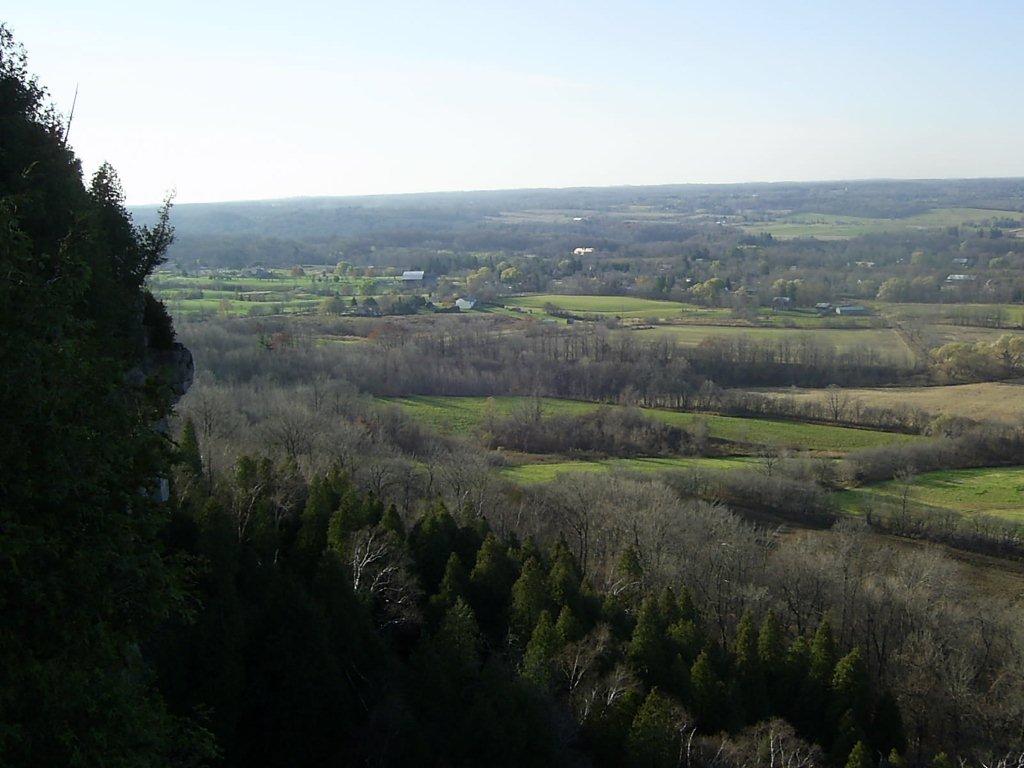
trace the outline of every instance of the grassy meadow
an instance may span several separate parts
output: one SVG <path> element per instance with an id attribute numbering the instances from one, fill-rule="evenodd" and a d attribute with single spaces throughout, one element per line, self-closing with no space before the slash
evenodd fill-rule
<path id="1" fill-rule="evenodd" d="M 1007 382 L 988 382 L 958 385 L 890 388 L 848 388 L 843 391 L 853 400 L 861 400 L 864 404 L 883 408 L 914 407 L 936 415 L 969 416 L 976 419 L 1015 422 L 1024 419 L 1024 381 Z M 809 399 L 823 402 L 827 394 L 825 389 L 803 388 L 777 388 L 773 389 L 757 389 L 752 391 L 800 400 Z"/>
<path id="2" fill-rule="evenodd" d="M 699 470 L 718 471 L 731 470 L 748 466 L 755 460 L 751 457 L 675 457 L 667 458 L 617 458 L 597 460 L 575 460 L 525 463 L 503 468 L 500 473 L 506 478 L 522 485 L 550 482 L 567 473 L 604 473 L 617 471 L 636 472 L 654 472 L 676 470 Z"/>
<path id="3" fill-rule="evenodd" d="M 658 409 L 643 409 L 646 415 L 674 426 L 691 429 L 700 421 L 706 426 L 710 437 L 737 443 L 743 446 L 769 446 L 781 449 L 804 450 L 838 453 L 897 442 L 921 439 L 917 436 L 818 424 L 689 413 Z M 452 434 L 473 434 L 484 424 L 488 410 L 496 417 L 508 417 L 532 402 L 531 398 L 509 396 L 488 398 L 484 397 L 417 396 L 387 399 L 411 415 L 441 432 Z M 603 407 L 623 407 L 598 405 L 593 403 L 544 397 L 541 401 L 543 415 L 579 415 Z"/>
<path id="4" fill-rule="evenodd" d="M 751 233 L 767 232 L 778 239 L 812 238 L 823 239 L 845 239 L 883 233 L 919 232 L 924 230 L 960 226 L 984 226 L 996 218 L 1008 218 L 1016 220 L 1023 218 L 1021 212 L 969 208 L 938 208 L 918 215 L 902 218 L 874 218 L 811 213 L 792 214 L 761 222 L 752 222 L 741 225 L 743 229 Z"/>
<path id="5" fill-rule="evenodd" d="M 963 514 L 987 514 L 1024 524 L 1024 467 L 1007 468 L 986 468 L 939 471 L 924 473 L 910 479 L 909 483 L 895 480 L 844 491 L 837 494 L 841 509 L 852 514 L 857 514 L 876 503 L 900 504 L 906 490 L 909 506 L 918 510 L 950 511 Z"/>

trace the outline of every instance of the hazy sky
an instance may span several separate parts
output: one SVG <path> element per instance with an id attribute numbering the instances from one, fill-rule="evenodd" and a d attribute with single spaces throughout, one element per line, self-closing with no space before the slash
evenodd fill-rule
<path id="1" fill-rule="evenodd" d="M 154 202 L 173 186 L 182 202 L 312 195 L 522 187 L 894 177 L 1024 176 L 1024 2 L 685 2 L 340 2 L 106 2 L 102 0 L 41 0 L 8 5 L 4 19 L 28 49 L 31 65 L 66 113 L 76 84 L 80 86 L 71 139 L 89 171 L 104 159 L 118 167 L 131 203 Z"/>

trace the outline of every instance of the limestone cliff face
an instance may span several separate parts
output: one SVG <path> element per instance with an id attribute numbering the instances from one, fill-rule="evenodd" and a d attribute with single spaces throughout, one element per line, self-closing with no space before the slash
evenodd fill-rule
<path id="1" fill-rule="evenodd" d="M 142 325 L 143 332 L 140 338 L 141 351 L 139 364 L 130 370 L 126 376 L 126 383 L 130 386 L 141 387 L 152 381 L 165 388 L 170 393 L 170 406 L 176 404 L 190 388 L 194 380 L 194 361 L 190 350 L 178 342 L 153 345 L 156 336 L 149 327 Z M 169 497 L 169 486 L 167 478 L 161 476 L 157 481 L 157 487 L 154 496 L 158 501 L 165 502 Z M 153 425 L 154 429 L 161 434 L 168 435 L 169 429 L 168 418 L 164 417 Z"/>

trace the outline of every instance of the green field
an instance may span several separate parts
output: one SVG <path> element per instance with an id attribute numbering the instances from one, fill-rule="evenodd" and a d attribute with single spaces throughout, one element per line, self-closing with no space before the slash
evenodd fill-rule
<path id="1" fill-rule="evenodd" d="M 727 326 L 671 325 L 653 327 L 629 332 L 652 338 L 660 336 L 668 337 L 685 346 L 696 346 L 710 338 L 730 338 L 745 337 L 753 341 L 779 342 L 784 340 L 794 344 L 808 343 L 833 348 L 840 352 L 864 348 L 874 349 L 885 358 L 894 362 L 909 363 L 913 361 L 912 352 L 894 330 L 885 328 L 843 329 L 829 328 L 797 329 Z"/>
<path id="2" fill-rule="evenodd" d="M 678 470 L 711 470 L 718 471 L 735 469 L 750 465 L 755 460 L 749 457 L 725 457 L 717 458 L 695 457 L 679 457 L 677 458 L 621 458 L 598 460 L 563 461 L 548 463 L 529 463 L 503 468 L 500 473 L 508 479 L 521 484 L 529 484 L 550 482 L 567 473 L 600 473 L 616 471 L 643 472 L 652 472 Z"/>
<path id="3" fill-rule="evenodd" d="M 1018 211 L 1008 211 L 967 208 L 939 208 L 917 215 L 899 219 L 873 218 L 811 213 L 792 214 L 765 221 L 744 224 L 741 228 L 751 233 L 767 232 L 780 239 L 808 238 L 829 239 L 844 239 L 874 234 L 912 232 L 955 226 L 983 226 L 997 218 L 1024 219 L 1024 214 Z"/>
<path id="4" fill-rule="evenodd" d="M 655 318 L 664 319 L 676 319 L 683 317 L 729 318 L 730 310 L 715 308 L 709 309 L 690 304 L 633 297 L 613 296 L 536 294 L 504 298 L 503 303 L 508 307 L 516 307 L 533 311 L 543 311 L 547 306 L 552 305 L 561 310 L 569 312 L 637 319 Z"/>
<path id="5" fill-rule="evenodd" d="M 746 445 L 839 453 L 886 444 L 922 439 L 917 436 L 816 424 L 688 413 L 657 409 L 644 409 L 644 413 L 665 423 L 684 428 L 691 428 L 699 421 L 706 424 L 710 437 Z M 517 407 L 528 405 L 532 399 L 520 397 L 465 397 L 417 396 L 387 400 L 441 432 L 471 435 L 482 425 L 488 408 L 496 416 L 505 417 L 514 413 Z M 605 406 L 587 402 L 549 398 L 542 398 L 543 415 L 579 415 Z"/>
<path id="6" fill-rule="evenodd" d="M 165 302 L 173 317 L 252 316 L 311 313 L 316 311 L 322 300 L 340 291 L 344 299 L 357 294 L 361 301 L 367 285 L 382 287 L 396 280 L 392 277 L 367 278 L 363 277 L 339 277 L 336 282 L 333 276 L 322 278 L 323 267 L 310 268 L 307 275 L 294 276 L 285 270 L 271 270 L 271 276 L 259 278 L 229 270 L 197 275 L 184 275 L 167 272 L 157 272 L 148 279 L 147 286 L 155 296 Z"/>
<path id="7" fill-rule="evenodd" d="M 938 471 L 921 474 L 911 479 L 908 499 L 914 509 L 988 514 L 1016 522 L 1024 522 L 1024 467 L 988 468 Z M 843 511 L 859 513 L 874 502 L 900 503 L 905 483 L 894 480 L 837 493 L 837 498 Z"/>

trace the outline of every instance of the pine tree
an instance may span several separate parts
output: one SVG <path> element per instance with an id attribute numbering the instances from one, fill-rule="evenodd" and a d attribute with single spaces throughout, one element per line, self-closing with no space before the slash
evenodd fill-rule
<path id="1" fill-rule="evenodd" d="M 906 740 L 902 715 L 895 697 L 890 690 L 885 690 L 880 697 L 875 707 L 870 730 L 873 747 L 879 752 L 884 753 L 893 751 L 899 753 L 903 752 L 906 748 Z"/>
<path id="2" fill-rule="evenodd" d="M 388 507 L 381 519 L 381 527 L 395 534 L 400 538 L 405 538 L 405 527 L 400 515 L 395 504 L 391 503 Z"/>
<path id="3" fill-rule="evenodd" d="M 657 601 L 649 598 L 644 600 L 638 613 L 637 620 L 627 651 L 627 656 L 631 664 L 649 684 L 658 684 L 666 681 L 671 660 L 668 654 L 664 628 L 660 615 Z"/>
<path id="4" fill-rule="evenodd" d="M 901 753 L 896 748 L 892 748 L 889 752 L 887 760 L 890 767 L 893 768 L 907 768 L 907 762 Z"/>
<path id="5" fill-rule="evenodd" d="M 771 681 L 776 682 L 782 677 L 786 656 L 783 633 L 777 618 L 774 612 L 768 612 L 762 622 L 758 637 L 758 657 L 763 670 Z"/>
<path id="6" fill-rule="evenodd" d="M 556 625 L 556 632 L 562 645 L 580 640 L 584 633 L 582 624 L 576 617 L 571 608 L 566 604 L 560 611 Z"/>
<path id="7" fill-rule="evenodd" d="M 580 598 L 581 578 L 578 567 L 574 559 L 562 541 L 556 547 L 551 567 L 548 576 L 548 586 L 550 598 L 553 604 L 557 606 L 569 605 L 575 608 L 580 607 Z"/>
<path id="8" fill-rule="evenodd" d="M 178 442 L 178 462 L 195 478 L 201 478 L 203 473 L 203 464 L 196 431 L 194 423 L 191 418 L 186 418 L 183 423 L 181 435 Z"/>
<path id="9" fill-rule="evenodd" d="M 758 637 L 752 615 L 748 611 L 742 618 L 739 625 L 733 651 L 736 677 L 739 688 L 739 697 L 748 722 L 756 722 L 766 714 L 768 709 L 767 692 L 758 652 Z"/>
<path id="10" fill-rule="evenodd" d="M 433 616 L 442 615 L 460 599 L 466 601 L 468 590 L 468 575 L 460 559 L 456 553 L 452 552 L 449 557 L 438 592 L 430 598 L 430 608 Z"/>
<path id="11" fill-rule="evenodd" d="M 859 726 L 864 728 L 867 724 L 870 701 L 870 681 L 868 671 L 859 648 L 855 648 L 836 664 L 831 686 L 831 702 L 834 716 L 840 716 L 847 711 L 851 712 Z"/>
<path id="12" fill-rule="evenodd" d="M 874 763 L 867 747 L 863 741 L 858 741 L 850 752 L 844 768 L 875 768 Z"/>
<path id="13" fill-rule="evenodd" d="M 715 671 L 709 651 L 705 649 L 700 654 L 692 666 L 690 674 L 690 693 L 693 704 L 693 710 L 703 730 L 714 732 L 724 725 L 727 704 L 725 687 Z"/>
<path id="14" fill-rule="evenodd" d="M 450 555 L 456 548 L 458 528 L 454 519 L 443 504 L 439 503 L 420 518 L 413 526 L 408 537 L 409 548 L 417 567 L 422 587 L 427 593 L 436 592 L 445 570 Z"/>
<path id="15" fill-rule="evenodd" d="M 836 662 L 836 647 L 830 623 L 826 617 L 818 626 L 810 647 L 810 677 L 825 688 L 830 685 Z"/>
<path id="16" fill-rule="evenodd" d="M 505 548 L 493 534 L 488 534 L 478 552 L 475 565 L 470 575 L 470 592 L 472 605 L 481 625 L 490 636 L 496 638 L 503 635 L 511 588 L 516 579 L 515 567 Z"/>
<path id="17" fill-rule="evenodd" d="M 541 688 L 547 690 L 553 686 L 555 681 L 555 671 L 553 661 L 560 647 L 559 637 L 549 612 L 542 610 L 525 651 L 523 661 L 523 676 Z"/>
<path id="18" fill-rule="evenodd" d="M 532 557 L 524 562 L 519 578 L 513 586 L 511 592 L 512 601 L 510 622 L 512 628 L 522 639 L 529 637 L 541 613 L 548 606 L 547 586 L 544 572 L 539 562 Z"/>
<path id="19" fill-rule="evenodd" d="M 637 712 L 630 727 L 626 745 L 627 765 L 637 768 L 669 768 L 677 765 L 681 735 L 680 726 L 682 719 L 682 712 L 674 702 L 654 688 L 647 696 Z"/>

